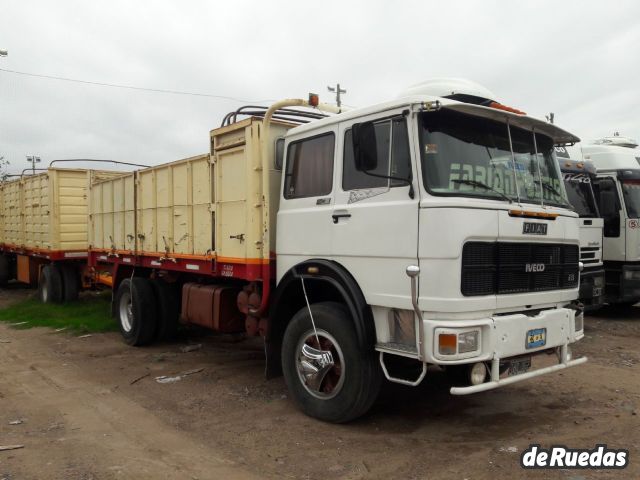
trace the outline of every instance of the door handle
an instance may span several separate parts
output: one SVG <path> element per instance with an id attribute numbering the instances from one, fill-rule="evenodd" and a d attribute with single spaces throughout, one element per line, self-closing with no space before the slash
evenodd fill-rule
<path id="1" fill-rule="evenodd" d="M 338 223 L 340 218 L 350 218 L 351 216 L 351 214 L 347 213 L 342 213 L 338 214 L 333 214 L 332 216 L 334 225 Z"/>

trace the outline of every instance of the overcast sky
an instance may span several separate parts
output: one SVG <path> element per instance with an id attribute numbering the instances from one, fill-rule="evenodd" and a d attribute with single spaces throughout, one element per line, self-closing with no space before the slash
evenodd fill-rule
<path id="1" fill-rule="evenodd" d="M 602 137 L 616 130 L 629 137 L 640 138 L 640 1 L 595 2 L 579 1 L 396 1 L 252 1 L 232 2 L 159 0 L 145 1 L 0 0 L 0 48 L 10 51 L 8 57 L 0 57 L 1 69 L 126 85 L 220 95 L 250 101 L 306 96 L 309 91 L 319 92 L 324 100 L 332 99 L 325 86 L 339 82 L 349 91 L 343 98 L 347 105 L 362 106 L 396 97 L 403 88 L 433 77 L 462 77 L 476 81 L 494 92 L 500 101 L 539 117 L 555 111 L 557 124 L 586 140 Z M 27 167 L 25 155 L 38 154 L 45 163 L 56 158 L 103 158 L 147 164 L 158 164 L 208 151 L 208 132 L 219 125 L 224 114 L 247 102 L 213 98 L 126 90 L 17 75 L 0 71 L 0 155 L 10 160 L 12 172 Z"/>

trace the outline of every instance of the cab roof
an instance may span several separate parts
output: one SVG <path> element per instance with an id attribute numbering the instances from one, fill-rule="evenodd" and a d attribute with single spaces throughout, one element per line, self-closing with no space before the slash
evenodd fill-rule
<path id="1" fill-rule="evenodd" d="M 424 95 L 412 95 L 381 103 L 348 111 L 293 128 L 287 134 L 292 136 L 305 133 L 316 129 L 380 112 L 406 107 L 419 109 L 429 105 L 434 108 L 437 104 L 437 108 L 446 109 L 463 113 L 473 116 L 503 122 L 508 120 L 511 125 L 530 131 L 534 130 L 551 138 L 555 145 L 573 144 L 581 141 L 578 137 L 548 122 L 526 115 L 514 113 L 505 110 L 479 105 L 462 102 L 447 98 Z"/>

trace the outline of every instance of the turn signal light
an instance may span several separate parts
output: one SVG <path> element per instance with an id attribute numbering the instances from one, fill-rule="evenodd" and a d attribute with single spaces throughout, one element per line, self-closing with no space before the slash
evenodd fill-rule
<path id="1" fill-rule="evenodd" d="M 438 337 L 438 341 L 439 353 L 442 355 L 455 355 L 457 351 L 457 334 L 440 334 Z"/>
<path id="2" fill-rule="evenodd" d="M 497 109 L 520 115 L 526 115 L 526 112 L 507 106 L 497 102 L 491 102 L 488 106 L 491 108 Z"/>

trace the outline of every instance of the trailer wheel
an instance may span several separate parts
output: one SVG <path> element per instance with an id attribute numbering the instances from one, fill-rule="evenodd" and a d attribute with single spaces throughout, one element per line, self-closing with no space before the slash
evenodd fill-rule
<path id="1" fill-rule="evenodd" d="M 4 255 L 0 255 L 0 287 L 6 287 L 8 283 L 11 278 L 11 264 L 8 258 Z"/>
<path id="2" fill-rule="evenodd" d="M 39 276 L 38 289 L 38 295 L 42 303 L 61 303 L 63 298 L 62 277 L 60 270 L 55 264 L 48 264 L 43 267 Z"/>
<path id="3" fill-rule="evenodd" d="M 136 277 L 123 280 L 116 293 L 115 306 L 115 312 L 119 325 L 121 333 L 126 343 L 133 346 L 142 346 L 151 343 L 155 335 L 157 310 L 154 294 L 150 281 L 145 278 Z"/>
<path id="4" fill-rule="evenodd" d="M 158 310 L 158 322 L 156 336 L 157 340 L 168 340 L 174 337 L 177 332 L 179 324 L 179 297 L 178 292 L 174 285 L 167 282 L 161 279 L 153 279 L 151 282 L 156 298 Z"/>
<path id="5" fill-rule="evenodd" d="M 308 415 L 326 421 L 337 423 L 348 422 L 366 413 L 376 399 L 381 385 L 381 372 L 373 350 L 364 352 L 359 346 L 354 326 L 347 309 L 342 304 L 331 302 L 322 302 L 311 306 L 316 329 L 314 330 L 308 308 L 304 307 L 296 313 L 288 325 L 283 338 L 282 353 L 282 363 L 285 380 L 289 390 L 301 410 Z M 319 356 L 319 352 L 331 352 L 333 364 L 325 365 Z"/>
<path id="6" fill-rule="evenodd" d="M 68 265 L 60 265 L 60 269 L 63 282 L 63 302 L 70 302 L 78 299 L 80 288 L 80 276 L 77 268 L 73 265 Z"/>

